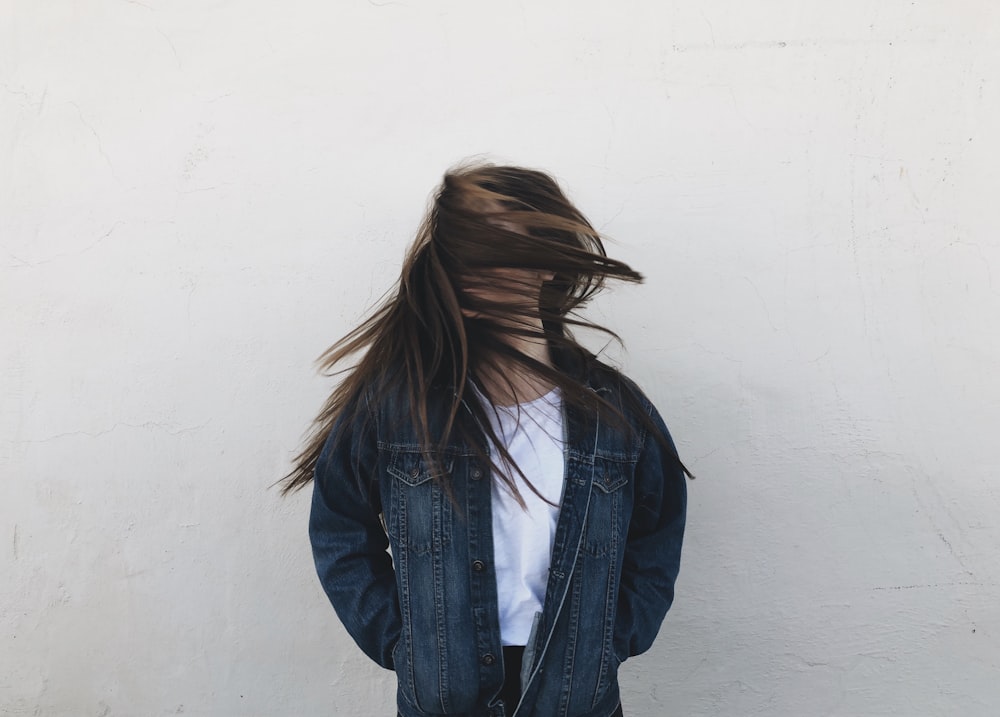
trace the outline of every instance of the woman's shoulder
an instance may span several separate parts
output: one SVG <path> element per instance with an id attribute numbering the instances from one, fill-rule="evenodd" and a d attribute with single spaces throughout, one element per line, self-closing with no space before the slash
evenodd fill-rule
<path id="1" fill-rule="evenodd" d="M 612 396 L 621 400 L 626 405 L 640 405 L 648 413 L 652 407 L 652 403 L 646 394 L 637 383 L 618 368 L 595 358 L 590 364 L 588 372 L 588 381 L 592 387 L 600 392 L 608 392 Z"/>

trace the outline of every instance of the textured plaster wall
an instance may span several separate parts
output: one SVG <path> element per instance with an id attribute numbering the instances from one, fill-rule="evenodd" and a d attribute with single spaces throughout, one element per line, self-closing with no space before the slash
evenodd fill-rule
<path id="1" fill-rule="evenodd" d="M 996 715 L 1000 702 L 1000 494 L 996 474 L 1000 420 L 1000 206 L 997 200 L 1000 112 L 1000 7 L 993 1 L 527 2 L 421 1 L 5 0 L 0 7 L 0 709 L 4 715 L 384 716 L 392 713 L 392 675 L 367 663 L 340 627 L 314 576 L 305 533 L 307 495 L 283 501 L 268 486 L 281 473 L 330 384 L 314 375 L 311 361 L 389 286 L 432 186 L 449 163 L 475 153 L 550 169 L 649 282 L 603 297 L 594 314 L 619 328 L 630 350 L 619 359 L 659 403 L 698 479 L 691 487 L 690 528 L 677 601 L 653 650 L 622 668 L 627 715 L 679 715 Z"/>

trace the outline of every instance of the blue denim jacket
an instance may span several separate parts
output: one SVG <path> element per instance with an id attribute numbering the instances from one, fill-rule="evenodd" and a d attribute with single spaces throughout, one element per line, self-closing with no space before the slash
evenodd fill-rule
<path id="1" fill-rule="evenodd" d="M 453 501 L 432 478 L 414 433 L 397 428 L 387 433 L 385 415 L 408 415 L 406 405 L 368 406 L 370 419 L 332 432 L 317 465 L 309 530 L 316 566 L 323 587 L 349 633 L 369 657 L 397 674 L 397 705 L 402 717 L 609 717 L 619 704 L 618 669 L 623 660 L 649 649 L 673 598 L 685 521 L 686 485 L 677 460 L 628 411 L 621 392 L 631 390 L 670 443 L 668 431 L 656 410 L 634 384 L 609 369 L 590 371 L 588 385 L 625 411 L 630 426 L 621 426 L 565 405 L 565 489 L 557 525 L 543 610 L 537 614 L 523 661 L 521 706 L 515 711 L 498 698 L 504 678 L 493 560 L 490 469 L 469 447 L 453 441 L 441 457 L 453 491 Z"/>

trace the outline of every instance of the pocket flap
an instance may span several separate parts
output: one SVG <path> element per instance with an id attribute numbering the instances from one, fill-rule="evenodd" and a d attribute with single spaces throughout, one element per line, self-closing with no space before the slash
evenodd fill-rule
<path id="1" fill-rule="evenodd" d="M 415 486 L 422 484 L 431 479 L 433 474 L 421 452 L 395 451 L 387 470 L 389 474 L 408 485 Z M 443 469 L 446 473 L 450 473 L 452 466 L 452 459 L 444 459 L 435 468 L 439 470 Z"/>
<path id="2" fill-rule="evenodd" d="M 610 493 L 617 490 L 628 482 L 628 466 L 624 464 L 599 464 L 595 465 L 594 479 L 593 484 L 606 493 Z"/>

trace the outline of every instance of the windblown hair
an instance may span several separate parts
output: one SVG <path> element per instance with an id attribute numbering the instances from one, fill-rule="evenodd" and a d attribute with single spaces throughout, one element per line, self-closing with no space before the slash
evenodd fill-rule
<path id="1" fill-rule="evenodd" d="M 366 395 L 376 407 L 390 396 L 404 397 L 410 415 L 396 418 L 412 422 L 430 465 L 437 466 L 449 436 L 455 435 L 489 461 L 489 451 L 481 438 L 483 432 L 508 466 L 514 463 L 495 434 L 474 386 L 507 385 L 503 395 L 516 395 L 510 375 L 534 378 L 536 385 L 558 386 L 564 402 L 622 420 L 622 411 L 585 385 L 586 372 L 598 359 L 575 340 L 570 327 L 594 329 L 619 340 L 616 334 L 575 314 L 610 278 L 640 283 L 643 276 L 623 262 L 608 257 L 598 232 L 565 196 L 553 178 L 543 172 L 517 167 L 482 164 L 455 168 L 447 172 L 405 258 L 398 283 L 367 319 L 326 351 L 318 361 L 323 372 L 346 374 L 324 405 L 291 472 L 281 481 L 284 495 L 309 484 L 326 439 L 337 425 L 350 425 L 366 412 Z M 518 340 L 546 342 L 550 352 L 573 356 L 584 370 L 574 374 L 529 356 L 515 347 Z M 444 406 L 444 426 L 430 423 L 428 406 Z M 435 468 L 433 476 L 451 496 L 447 474 Z M 644 409 L 634 411 L 666 443 Z M 516 498 L 522 500 L 511 477 L 499 472 Z M 354 367 L 341 368 L 346 360 L 360 355 Z"/>

